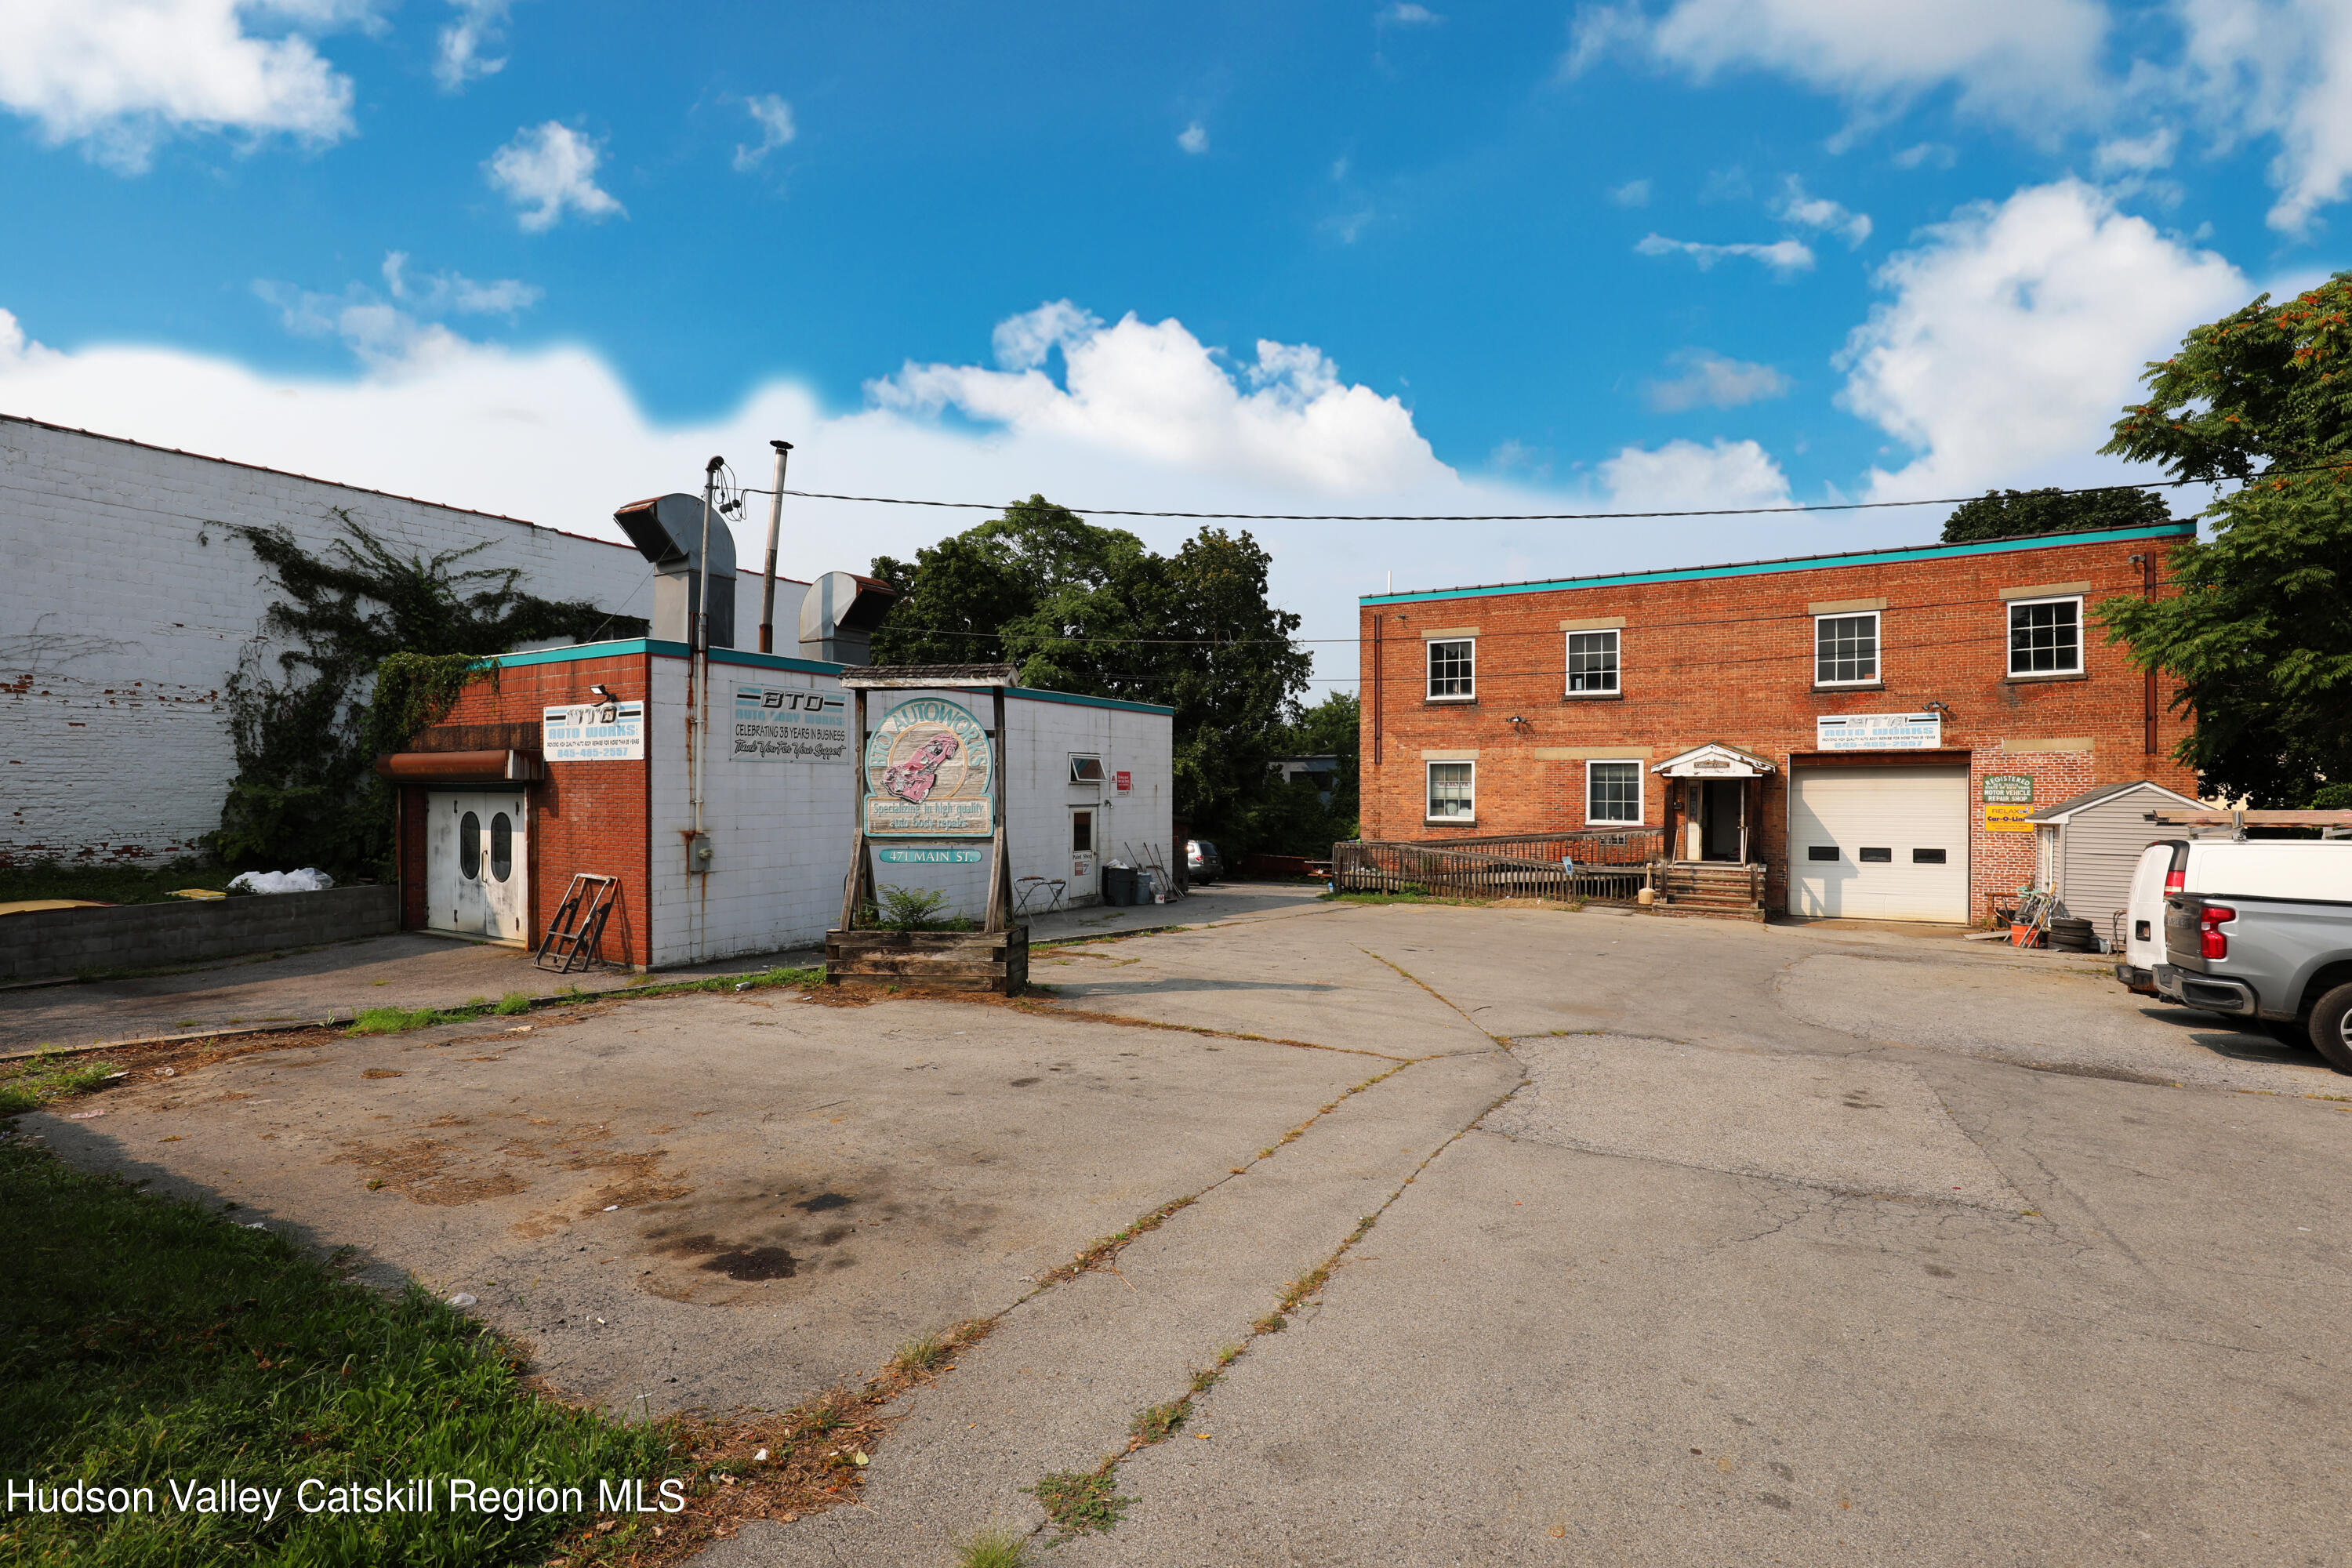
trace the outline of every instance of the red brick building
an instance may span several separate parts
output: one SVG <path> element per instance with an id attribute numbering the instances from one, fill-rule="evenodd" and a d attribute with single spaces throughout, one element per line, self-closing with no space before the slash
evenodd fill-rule
<path id="1" fill-rule="evenodd" d="M 2185 728 L 2158 683 L 2130 667 L 2094 618 L 2103 598 L 2169 594 L 2160 571 L 2166 552 L 2195 528 L 2176 524 L 1530 583 L 1369 595 L 1360 602 L 1364 838 L 1407 841 L 1643 825 L 1664 831 L 1669 858 L 1762 865 L 1766 909 L 1809 914 L 1978 922 L 2033 877 L 2034 837 L 2025 816 L 2102 784 L 2144 779 L 2194 795 L 2194 774 L 2171 757 Z"/>

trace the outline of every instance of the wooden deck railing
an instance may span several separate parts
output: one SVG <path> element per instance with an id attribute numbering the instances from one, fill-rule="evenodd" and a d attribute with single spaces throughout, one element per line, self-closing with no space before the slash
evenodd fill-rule
<path id="1" fill-rule="evenodd" d="M 1662 829 L 1633 829 L 1602 833 L 1580 832 L 1426 842 L 1353 841 L 1334 845 L 1333 884 L 1337 891 L 1404 892 L 1486 900 L 1518 898 L 1630 903 L 1653 875 L 1653 865 L 1663 854 Z"/>

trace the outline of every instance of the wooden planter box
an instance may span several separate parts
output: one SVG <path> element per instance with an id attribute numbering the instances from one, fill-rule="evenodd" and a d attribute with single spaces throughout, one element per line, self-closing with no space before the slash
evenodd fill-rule
<path id="1" fill-rule="evenodd" d="M 896 931 L 858 930 L 828 931 L 825 942 L 825 980 L 827 984 L 917 987 L 987 991 L 1016 997 L 1025 987 L 1028 971 L 1028 929 L 1016 924 L 1004 931 Z"/>

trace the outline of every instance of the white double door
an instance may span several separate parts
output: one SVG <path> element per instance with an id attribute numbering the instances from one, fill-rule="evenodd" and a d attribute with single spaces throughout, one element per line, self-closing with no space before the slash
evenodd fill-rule
<path id="1" fill-rule="evenodd" d="M 529 892 L 526 793 L 517 790 L 431 792 L 426 831 L 427 925 L 432 929 L 511 943 L 528 942 Z"/>

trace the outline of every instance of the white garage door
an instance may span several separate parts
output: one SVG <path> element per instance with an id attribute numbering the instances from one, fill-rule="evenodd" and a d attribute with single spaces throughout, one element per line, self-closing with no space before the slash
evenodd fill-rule
<path id="1" fill-rule="evenodd" d="M 1790 911 L 1801 915 L 1964 923 L 1968 913 L 1969 770 L 1950 767 L 1889 766 L 1801 770 L 1793 774 L 1790 839 Z"/>

